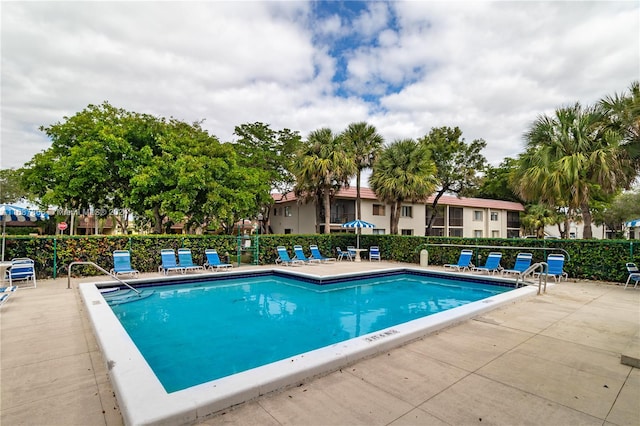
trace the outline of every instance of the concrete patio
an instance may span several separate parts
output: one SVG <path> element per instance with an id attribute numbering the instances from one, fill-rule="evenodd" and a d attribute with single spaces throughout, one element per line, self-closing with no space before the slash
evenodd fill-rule
<path id="1" fill-rule="evenodd" d="M 517 424 L 540 425 L 640 425 L 640 291 L 602 282 L 575 282 L 571 280 L 549 288 L 547 294 L 522 300 L 332 373 L 244 404 L 202 421 L 202 425 L 416 425 Z M 102 356 L 95 340 L 77 289 L 78 282 L 96 282 L 96 278 L 72 279 L 72 289 L 68 291 L 66 278 L 39 281 L 37 289 L 20 289 L 0 308 L 0 387 L 0 425 L 119 425 L 123 423 Z M 321 275 L 400 266 L 394 263 L 341 262 L 334 266 L 305 266 L 297 269 Z M 621 354 L 635 367 L 621 363 Z"/>

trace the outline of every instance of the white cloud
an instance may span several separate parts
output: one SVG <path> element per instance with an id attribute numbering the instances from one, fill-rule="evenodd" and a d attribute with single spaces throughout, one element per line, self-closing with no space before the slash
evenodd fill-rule
<path id="1" fill-rule="evenodd" d="M 323 3 L 270 2 L 1 2 L 2 167 L 18 167 L 50 144 L 37 127 L 50 125 L 91 105 L 108 100 L 112 105 L 134 111 L 190 121 L 205 119 L 204 127 L 223 141 L 232 140 L 234 126 L 262 120 L 277 129 L 286 127 L 306 134 L 325 125 L 339 132 L 351 122 L 365 120 L 377 126 L 386 139 L 423 136 L 434 126 L 459 126 L 467 140 L 482 138 L 489 143 L 484 155 L 496 165 L 506 156 L 515 156 L 522 150 L 522 135 L 536 116 L 572 102 L 594 103 L 601 97 L 625 90 L 640 75 L 639 6 L 634 2 L 369 2 L 353 20 L 333 12 L 320 21 L 313 11 Z M 357 97 L 343 98 L 335 95 L 338 83 L 334 81 L 339 60 L 347 60 L 348 75 L 342 87 L 349 93 L 380 96 L 380 105 Z M 342 59 L 330 56 L 332 43 L 346 43 L 348 35 L 367 41 L 355 46 L 342 46 Z"/>

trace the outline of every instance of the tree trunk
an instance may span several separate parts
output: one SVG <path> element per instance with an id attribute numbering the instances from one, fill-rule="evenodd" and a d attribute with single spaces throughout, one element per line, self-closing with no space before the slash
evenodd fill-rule
<path id="1" fill-rule="evenodd" d="M 432 202 L 431 206 L 431 210 L 427 223 L 426 234 L 427 236 L 431 235 L 431 231 L 433 222 L 435 221 L 436 215 L 436 208 L 438 204 L 439 200 L 443 195 L 444 194 L 444 190 L 440 190 L 442 191 L 437 192 L 433 202 Z"/>
<path id="2" fill-rule="evenodd" d="M 396 201 L 396 202 L 392 203 L 391 208 L 391 232 L 389 232 L 393 235 L 398 235 L 399 231 L 398 227 L 399 227 L 400 212 L 401 208 L 401 203 Z"/>
<path id="3" fill-rule="evenodd" d="M 581 206 L 583 222 L 583 239 L 593 239 L 591 223 L 592 225 L 592 217 L 588 203 L 583 203 Z"/>
<path id="4" fill-rule="evenodd" d="M 330 194 L 329 190 L 325 190 L 323 196 L 324 196 L 325 216 L 325 226 L 324 233 L 326 234 L 330 234 L 330 222 L 331 218 L 330 213 L 331 215 L 330 206 L 331 208 L 330 199 Z"/>
<path id="5" fill-rule="evenodd" d="M 156 234 L 161 234 L 162 232 L 162 217 L 160 214 L 158 205 L 153 207 L 154 225 L 153 232 Z"/>

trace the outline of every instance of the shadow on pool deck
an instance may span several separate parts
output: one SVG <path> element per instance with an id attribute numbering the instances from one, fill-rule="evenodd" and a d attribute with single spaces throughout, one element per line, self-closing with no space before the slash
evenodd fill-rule
<path id="1" fill-rule="evenodd" d="M 640 425 L 640 370 L 620 363 L 622 353 L 637 363 L 640 353 L 640 290 L 626 289 L 610 283 L 568 281 L 549 288 L 547 294 L 522 300 L 430 335 L 401 347 L 291 388 L 264 396 L 201 422 L 208 425 L 228 424 L 293 425 L 404 425 L 519 424 L 556 425 L 583 424 Z M 73 289 L 67 290 L 67 279 L 39 280 L 37 289 L 20 289 L 0 309 L 1 378 L 0 425 L 118 425 L 123 423 L 108 377 L 107 369 L 95 340 L 77 289 L 78 282 L 92 282 L 97 278 L 72 279 Z M 414 265 L 341 262 L 334 266 L 306 266 L 295 269 L 323 275 L 361 270 Z"/>

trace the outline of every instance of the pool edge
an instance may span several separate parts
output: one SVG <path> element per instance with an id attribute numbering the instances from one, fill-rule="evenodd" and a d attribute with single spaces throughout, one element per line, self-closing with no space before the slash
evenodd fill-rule
<path id="1" fill-rule="evenodd" d="M 227 377 L 168 394 L 164 389 L 109 306 L 104 301 L 95 283 L 84 283 L 79 286 L 98 343 L 104 357 L 125 424 L 129 425 L 150 424 L 160 425 L 193 423 L 210 417 L 225 409 L 268 393 L 288 387 L 320 375 L 327 374 L 353 362 L 395 348 L 441 329 L 465 321 L 506 304 L 536 294 L 537 287 L 525 287 L 452 309 L 345 341 Z M 378 271 L 411 271 L 426 272 L 447 276 L 469 276 L 469 274 L 442 273 L 413 267 L 398 267 Z M 335 274 L 335 276 L 357 276 L 363 273 Z M 306 276 L 315 276 L 310 274 L 299 274 Z"/>

